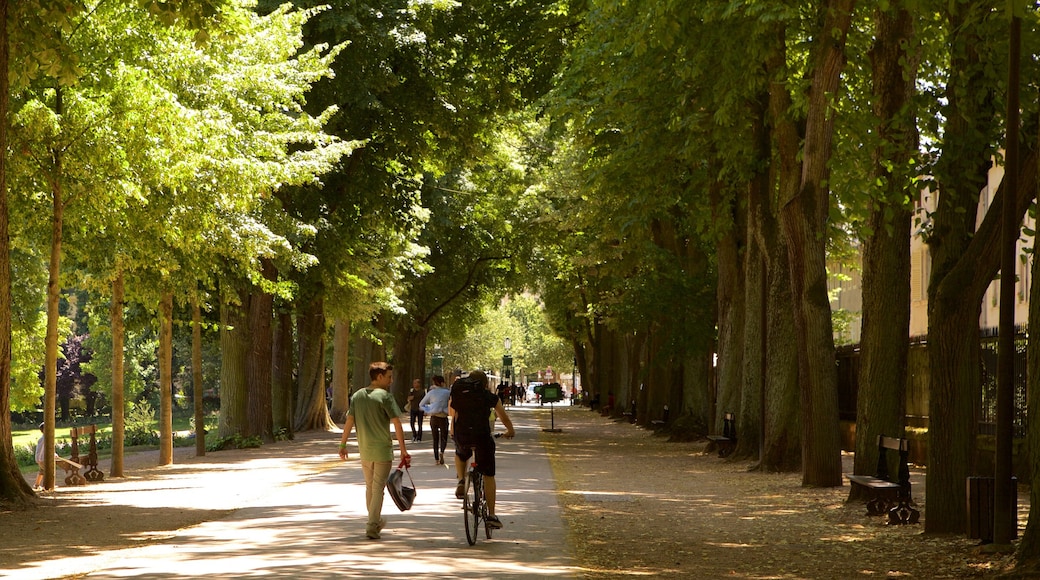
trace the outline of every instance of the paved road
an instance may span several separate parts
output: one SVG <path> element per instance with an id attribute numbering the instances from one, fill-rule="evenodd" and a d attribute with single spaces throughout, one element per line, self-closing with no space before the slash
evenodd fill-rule
<path id="1" fill-rule="evenodd" d="M 307 578 L 378 578 L 413 577 L 514 579 L 538 577 L 573 578 L 576 573 L 572 550 L 568 547 L 549 462 L 539 441 L 542 426 L 535 406 L 510 411 L 519 435 L 511 441 L 498 440 L 498 514 L 506 526 L 491 540 L 482 539 L 473 547 L 466 545 L 460 501 L 454 498 L 454 469 L 434 465 L 430 441 L 410 445 L 417 498 L 411 511 L 400 513 L 387 495 L 383 511 L 389 522 L 379 542 L 365 539 L 364 481 L 357 459 L 344 463 L 329 458 L 339 434 L 328 434 L 328 441 L 319 441 L 323 456 L 302 458 L 315 462 L 311 475 L 295 483 L 271 487 L 228 517 L 182 530 L 162 542 L 140 548 L 112 551 L 80 560 L 37 564 L 4 577 L 33 579 L 65 577 L 72 570 L 99 570 L 87 578 Z"/>

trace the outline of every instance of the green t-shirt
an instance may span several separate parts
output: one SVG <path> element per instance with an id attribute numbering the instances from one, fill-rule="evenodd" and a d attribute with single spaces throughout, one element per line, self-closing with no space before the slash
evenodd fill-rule
<path id="1" fill-rule="evenodd" d="M 394 397 L 386 389 L 367 387 L 357 391 L 351 398 L 347 416 L 354 416 L 360 455 L 363 461 L 393 461 L 393 442 L 389 428 L 390 420 L 401 415 L 402 412 Z"/>

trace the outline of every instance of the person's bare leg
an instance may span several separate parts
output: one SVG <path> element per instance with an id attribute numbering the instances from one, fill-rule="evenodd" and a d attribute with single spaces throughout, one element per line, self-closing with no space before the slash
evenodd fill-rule
<path id="1" fill-rule="evenodd" d="M 463 483 L 465 475 L 465 463 L 457 454 L 453 454 L 454 458 L 458 484 L 456 488 L 456 499 L 463 499 L 464 490 Z"/>
<path id="2" fill-rule="evenodd" d="M 484 486 L 486 501 L 488 508 L 488 514 L 494 516 L 495 514 L 496 488 L 496 481 L 494 476 L 484 476 Z"/>
<path id="3" fill-rule="evenodd" d="M 465 463 L 458 455 L 454 455 L 455 466 L 457 475 L 457 479 L 462 480 L 465 475 Z"/>

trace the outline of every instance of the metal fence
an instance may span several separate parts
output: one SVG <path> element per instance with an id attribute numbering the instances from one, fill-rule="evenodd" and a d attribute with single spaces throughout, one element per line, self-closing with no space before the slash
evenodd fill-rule
<path id="1" fill-rule="evenodd" d="M 907 388 L 907 425 L 928 427 L 928 360 L 925 340 L 919 338 L 911 341 L 908 359 Z M 995 433 L 996 400 L 997 338 L 992 332 L 984 332 L 982 337 L 980 389 L 980 397 L 977 408 L 978 433 L 991 435 Z M 837 348 L 839 411 L 841 420 L 855 421 L 859 370 L 859 345 L 850 345 Z M 1027 412 L 1026 348 L 1027 338 L 1023 331 L 1016 336 L 1014 384 L 1015 389 L 1014 430 L 1015 437 L 1024 437 L 1026 432 Z"/>

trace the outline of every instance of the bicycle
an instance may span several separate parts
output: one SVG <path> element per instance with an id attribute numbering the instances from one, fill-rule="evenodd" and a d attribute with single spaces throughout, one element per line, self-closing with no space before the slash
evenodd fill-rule
<path id="1" fill-rule="evenodd" d="M 476 469 L 476 449 L 471 447 L 472 455 L 466 472 L 465 479 L 463 501 L 463 510 L 466 535 L 468 544 L 476 545 L 481 522 L 484 526 L 486 538 L 491 540 L 494 528 L 488 523 L 488 508 L 484 485 L 484 475 Z M 494 433 L 495 438 L 501 437 L 503 433 Z"/>

